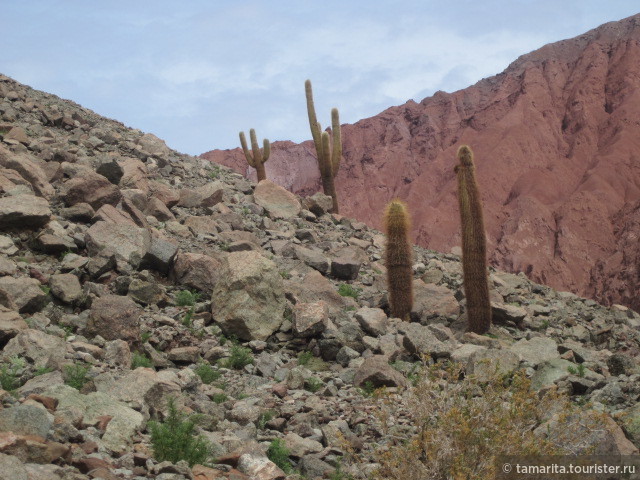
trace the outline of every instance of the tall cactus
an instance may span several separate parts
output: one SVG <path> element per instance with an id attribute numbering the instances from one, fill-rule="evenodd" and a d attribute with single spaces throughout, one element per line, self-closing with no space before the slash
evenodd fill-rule
<path id="1" fill-rule="evenodd" d="M 384 216 L 384 223 L 387 239 L 385 257 L 391 316 L 408 321 L 413 304 L 413 296 L 412 251 L 408 236 L 410 228 L 410 220 L 406 204 L 396 199 L 388 203 Z"/>
<path id="2" fill-rule="evenodd" d="M 317 154 L 318 162 L 322 180 L 323 188 L 325 194 L 332 197 L 333 203 L 332 209 L 333 213 L 339 213 L 339 209 L 334 180 L 339 168 L 342 154 L 341 129 L 340 128 L 339 113 L 337 108 L 333 108 L 331 112 L 332 128 L 331 126 L 332 139 L 330 139 L 329 133 L 322 130 L 321 125 L 317 120 L 313 98 L 312 88 L 310 80 L 305 80 L 305 89 L 309 122 Z"/>
<path id="3" fill-rule="evenodd" d="M 252 167 L 256 170 L 258 183 L 259 182 L 266 179 L 266 171 L 264 165 L 267 161 L 270 155 L 270 143 L 268 139 L 263 139 L 263 149 L 259 149 L 255 131 L 254 129 L 250 129 L 250 136 L 252 152 L 249 151 L 244 132 L 240 132 L 239 134 L 241 145 L 248 163 Z"/>
<path id="4" fill-rule="evenodd" d="M 475 169 L 472 150 L 467 145 L 463 145 L 458 149 L 457 156 L 459 163 L 455 167 L 458 183 L 458 194 L 462 236 L 462 261 L 468 321 L 468 326 L 470 331 L 480 334 L 486 333 L 491 328 L 491 309 L 489 293 L 486 253 L 486 241 L 481 200 L 475 177 Z"/>

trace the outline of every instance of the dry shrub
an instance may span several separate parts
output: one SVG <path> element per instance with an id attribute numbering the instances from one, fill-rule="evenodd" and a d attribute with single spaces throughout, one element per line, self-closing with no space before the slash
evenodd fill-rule
<path id="1" fill-rule="evenodd" d="M 522 371 L 507 376 L 496 373 L 489 381 L 480 382 L 472 376 L 463 377 L 460 366 L 432 366 L 408 394 L 408 409 L 420 432 L 411 439 L 392 439 L 392 446 L 385 450 L 380 449 L 377 459 L 380 465 L 375 478 L 380 479 L 417 480 L 472 480 L 495 479 L 496 455 L 559 455 L 575 453 L 564 448 L 563 444 L 572 434 L 584 435 L 584 419 L 574 413 L 578 410 L 567 397 L 552 391 L 544 393 L 531 391 L 529 380 Z M 551 418 L 567 420 L 561 439 L 547 433 L 545 423 Z M 400 404 L 397 400 L 383 401 L 381 419 L 383 426 L 388 418 L 395 417 Z M 588 422 L 587 431 L 599 427 L 597 418 Z"/>

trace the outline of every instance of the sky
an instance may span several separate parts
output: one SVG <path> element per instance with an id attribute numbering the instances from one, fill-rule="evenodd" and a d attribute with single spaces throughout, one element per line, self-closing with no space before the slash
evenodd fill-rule
<path id="1" fill-rule="evenodd" d="M 411 99 L 419 101 L 439 90 L 453 92 L 473 84 L 483 78 L 500 73 L 519 56 L 552 42 L 573 37 L 607 22 L 618 20 L 640 12 L 639 0 L 446 0 L 361 1 L 253 0 L 0 0 L 0 27 L 4 40 L 0 55 L 0 72 L 32 87 L 74 101 L 98 113 L 162 138 L 172 148 L 194 156 L 216 148 L 224 149 L 239 147 L 238 133 L 255 127 L 258 139 L 303 141 L 311 138 L 304 94 L 304 80 L 312 80 L 317 116 L 323 127 L 329 124 L 331 107 L 339 108 L 341 123 L 353 123 Z"/>

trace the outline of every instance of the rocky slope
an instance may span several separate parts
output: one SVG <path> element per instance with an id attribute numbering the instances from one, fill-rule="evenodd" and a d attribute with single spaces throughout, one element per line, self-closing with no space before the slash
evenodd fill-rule
<path id="1" fill-rule="evenodd" d="M 575 38 L 551 44 L 519 58 L 502 73 L 455 93 L 438 92 L 418 103 L 411 101 L 343 128 L 344 158 L 336 183 L 343 213 L 379 228 L 384 205 L 395 196 L 407 201 L 414 216 L 414 238 L 419 245 L 445 252 L 459 244 L 459 238 L 453 169 L 456 147 L 467 142 L 475 150 L 485 209 L 491 264 L 512 273 L 524 272 L 531 280 L 596 299 L 604 304 L 621 303 L 640 311 L 640 130 L 640 14 L 617 22 L 609 23 Z M 268 177 L 296 193 L 304 194 L 318 190 L 320 183 L 312 143 L 275 142 L 267 168 Z M 240 150 L 214 150 L 201 156 L 251 175 Z"/>
<path id="2" fill-rule="evenodd" d="M 384 236 L 359 221 L 325 213 L 332 203 L 321 194 L 301 199 L 267 180 L 257 186 L 225 168 L 169 150 L 160 139 L 101 117 L 79 106 L 0 76 L 0 391 L 0 479 L 23 480 L 147 479 L 172 480 L 319 478 L 369 478 L 379 465 L 378 453 L 406 441 L 421 428 L 409 405 L 413 373 L 428 365 L 450 358 L 481 379 L 497 358 L 502 372 L 522 368 L 536 390 L 566 392 L 587 412 L 601 411 L 607 428 L 576 432 L 552 419 L 540 419 L 540 435 L 557 440 L 569 432 L 581 452 L 636 454 L 640 443 L 640 371 L 638 367 L 640 315 L 620 305 L 608 307 L 531 282 L 525 276 L 491 271 L 494 326 L 489 337 L 465 333 L 465 311 L 459 257 L 415 247 L 414 305 L 411 324 L 387 317 L 383 257 Z M 148 420 L 165 420 L 171 398 L 182 411 L 200 414 L 198 432 L 212 445 L 217 463 L 208 467 L 155 459 Z M 274 439 L 282 439 L 297 473 L 286 474 L 266 457 L 267 448 Z M 366 393 L 383 386 L 397 411 L 380 420 L 381 402 Z"/>

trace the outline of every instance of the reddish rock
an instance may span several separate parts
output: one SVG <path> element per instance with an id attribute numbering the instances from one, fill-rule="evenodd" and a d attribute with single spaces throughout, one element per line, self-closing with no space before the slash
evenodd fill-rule
<path id="1" fill-rule="evenodd" d="M 439 92 L 417 104 L 414 100 L 342 128 L 344 157 L 336 181 L 342 213 L 379 228 L 384 205 L 395 196 L 407 201 L 413 217 L 413 238 L 419 245 L 446 252 L 460 243 L 455 177 L 453 171 L 456 150 L 462 142 L 472 146 L 476 154 L 477 176 L 484 204 L 490 262 L 496 267 L 513 272 L 525 272 L 532 280 L 594 298 L 606 304 L 620 303 L 640 311 L 640 281 L 636 270 L 640 253 L 640 178 L 637 125 L 640 121 L 640 15 L 609 23 L 578 37 L 552 44 L 517 59 L 502 73 L 454 93 Z M 300 195 L 320 191 L 320 178 L 311 141 L 299 145 L 289 142 L 275 142 L 266 168 L 269 179 Z M 245 173 L 249 171 L 241 149 L 207 152 L 203 157 Z"/>
<path id="2" fill-rule="evenodd" d="M 93 335 L 100 335 L 107 340 L 112 340 L 121 339 L 127 341 L 130 345 L 140 343 L 140 337 L 139 318 L 142 313 L 142 311 L 131 298 L 125 296 L 107 295 L 94 300 L 91 308 L 87 328 L 87 332 Z"/>
<path id="3" fill-rule="evenodd" d="M 94 172 L 87 172 L 82 175 L 72 178 L 62 185 L 61 196 L 67 206 L 71 206 L 80 203 L 89 203 L 95 210 L 106 204 L 116 205 L 121 197 L 120 190 L 105 177 Z"/>

